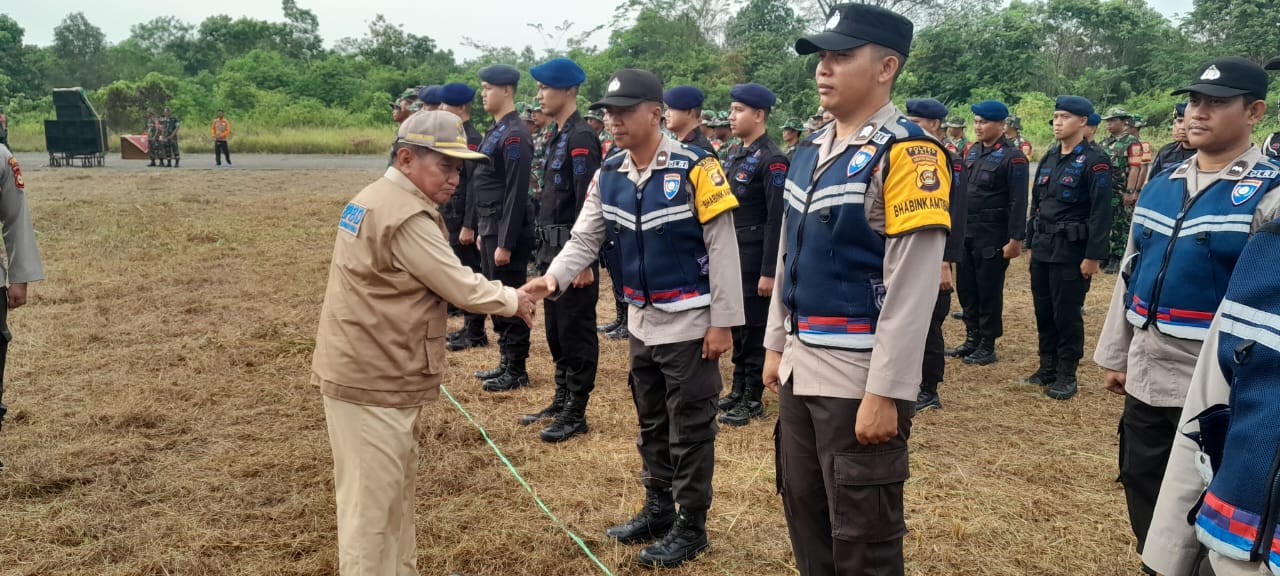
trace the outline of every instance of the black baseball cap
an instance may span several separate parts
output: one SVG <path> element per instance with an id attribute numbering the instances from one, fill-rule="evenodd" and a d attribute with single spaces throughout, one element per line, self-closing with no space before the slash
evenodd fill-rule
<path id="1" fill-rule="evenodd" d="M 612 107 L 626 108 L 637 105 L 643 102 L 661 102 L 663 98 L 663 84 L 653 73 L 646 70 L 625 68 L 617 71 L 606 86 L 606 92 L 603 98 L 588 107 L 593 110 L 599 108 Z"/>
<path id="2" fill-rule="evenodd" d="M 1176 95 L 1188 93 L 1196 93 L 1219 98 L 1228 98 L 1247 94 L 1266 100 L 1269 80 L 1265 70 L 1248 59 L 1237 57 L 1226 57 L 1214 60 L 1201 66 L 1196 74 L 1196 78 L 1190 85 L 1170 93 Z"/>
<path id="3" fill-rule="evenodd" d="M 831 10 L 823 32 L 801 38 L 795 42 L 795 49 L 801 56 L 822 51 L 835 51 L 848 50 L 868 44 L 877 44 L 893 50 L 905 56 L 909 54 L 914 28 L 910 20 L 896 13 L 881 7 L 855 3 L 835 5 Z"/>

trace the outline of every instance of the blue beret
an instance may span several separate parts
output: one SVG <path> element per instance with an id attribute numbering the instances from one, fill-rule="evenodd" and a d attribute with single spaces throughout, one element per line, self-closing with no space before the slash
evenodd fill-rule
<path id="1" fill-rule="evenodd" d="M 460 106 L 468 104 L 472 102 L 476 91 L 465 83 L 449 83 L 440 88 L 440 99 L 443 104 L 454 106 Z"/>
<path id="2" fill-rule="evenodd" d="M 500 86 L 517 86 L 520 76 L 519 70 L 512 66 L 503 64 L 494 64 L 481 69 L 478 73 L 480 80 L 491 85 Z"/>
<path id="3" fill-rule="evenodd" d="M 700 109 L 704 101 L 704 96 L 703 92 L 694 86 L 686 85 L 680 85 L 667 90 L 663 95 L 662 99 L 665 104 L 670 108 L 678 110 L 691 110 L 696 108 Z"/>
<path id="4" fill-rule="evenodd" d="M 530 75 L 537 81 L 546 86 L 559 89 L 575 87 L 585 82 L 586 74 L 576 62 L 567 58 L 555 58 L 530 69 Z"/>
<path id="5" fill-rule="evenodd" d="M 1086 123 L 1087 126 L 1097 126 L 1101 124 L 1101 116 L 1095 112 L 1088 115 Z"/>
<path id="6" fill-rule="evenodd" d="M 1175 117 L 1180 118 L 1185 117 L 1185 115 L 1187 104 L 1186 102 L 1181 102 L 1174 105 Z"/>
<path id="7" fill-rule="evenodd" d="M 1055 110 L 1061 110 L 1078 116 L 1087 117 L 1094 114 L 1095 110 L 1092 104 L 1088 99 L 1079 96 L 1063 95 L 1057 97 L 1055 101 Z"/>
<path id="8" fill-rule="evenodd" d="M 422 88 L 418 93 L 418 97 L 421 102 L 432 105 L 438 105 L 442 103 L 441 94 L 441 90 L 442 86 L 438 85 L 430 85 Z"/>
<path id="9" fill-rule="evenodd" d="M 925 99 L 908 99 L 906 102 L 906 115 L 929 119 L 944 120 L 948 114 L 948 110 L 946 106 L 936 99 L 929 98 Z"/>
<path id="10" fill-rule="evenodd" d="M 980 102 L 971 106 L 971 110 L 975 115 L 980 117 L 989 121 L 1004 121 L 1009 115 L 1009 109 L 1004 103 L 993 100 L 989 100 Z"/>
<path id="11" fill-rule="evenodd" d="M 731 100 L 745 105 L 755 109 L 769 110 L 776 104 L 777 100 L 776 96 L 773 92 L 761 85 L 756 83 L 748 83 L 734 85 L 730 92 Z"/>

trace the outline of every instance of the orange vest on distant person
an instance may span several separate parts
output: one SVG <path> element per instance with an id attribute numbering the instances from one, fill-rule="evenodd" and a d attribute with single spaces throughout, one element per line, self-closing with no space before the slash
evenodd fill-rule
<path id="1" fill-rule="evenodd" d="M 214 139 L 220 141 L 229 139 L 231 132 L 230 122 L 224 118 L 220 119 L 215 119 L 212 124 L 212 135 Z"/>

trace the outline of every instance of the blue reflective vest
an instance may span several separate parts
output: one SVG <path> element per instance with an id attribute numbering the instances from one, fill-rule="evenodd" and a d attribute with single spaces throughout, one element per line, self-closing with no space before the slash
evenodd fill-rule
<path id="1" fill-rule="evenodd" d="M 886 293 L 883 277 L 885 237 L 872 228 L 865 215 L 864 196 L 879 164 L 895 143 L 913 140 L 933 140 L 911 121 L 900 116 L 879 129 L 868 143 L 860 147 L 850 146 L 814 180 L 820 149 L 818 141 L 826 131 L 821 130 L 797 145 L 788 174 L 784 194 L 786 247 L 781 274 L 782 301 L 787 309 L 785 328 L 806 345 L 869 352 L 873 347 L 878 318 Z M 950 163 L 944 160 L 943 165 L 950 169 Z"/>
<path id="2" fill-rule="evenodd" d="M 1225 378 L 1230 384 L 1229 406 L 1230 416 L 1220 464 L 1211 481 L 1195 520 L 1197 537 L 1208 547 L 1229 558 L 1244 561 L 1266 561 L 1273 574 L 1280 574 L 1280 541 L 1276 537 L 1276 528 L 1280 518 L 1280 291 L 1275 280 L 1274 265 L 1280 255 L 1280 222 L 1274 222 L 1262 228 L 1242 253 L 1219 312 L 1219 341 L 1216 360 Z"/>
<path id="3" fill-rule="evenodd" d="M 1238 258 L 1249 238 L 1254 215 L 1259 202 L 1276 183 L 1279 167 L 1262 160 L 1239 180 L 1218 180 L 1187 203 L 1186 179 L 1171 179 L 1174 174 L 1183 174 L 1192 167 L 1188 161 L 1175 170 L 1159 175 L 1144 188 L 1134 212 L 1132 236 L 1134 248 L 1126 295 L 1126 318 L 1136 328 L 1145 329 L 1154 324 L 1160 332 L 1178 338 L 1202 341 L 1225 292 Z"/>
<path id="4" fill-rule="evenodd" d="M 684 144 L 679 152 L 671 153 L 665 162 L 660 160 L 641 190 L 620 169 L 628 155 L 616 154 L 606 159 L 601 168 L 598 182 L 607 237 L 617 245 L 620 254 L 623 298 L 630 304 L 641 307 L 651 304 L 657 309 L 674 312 L 710 306 L 711 299 L 707 250 L 701 225 L 690 201 L 694 191 L 689 175 L 690 168 L 708 154 Z"/>

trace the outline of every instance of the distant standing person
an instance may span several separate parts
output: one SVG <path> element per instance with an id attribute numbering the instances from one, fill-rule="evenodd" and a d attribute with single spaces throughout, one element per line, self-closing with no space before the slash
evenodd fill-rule
<path id="1" fill-rule="evenodd" d="M 217 113 L 217 118 L 213 121 L 211 131 L 214 142 L 216 165 L 222 166 L 222 157 L 225 156 L 227 165 L 231 166 L 232 164 L 229 153 L 228 142 L 231 136 L 231 127 L 229 121 L 225 118 L 224 111 L 220 110 Z"/>
<path id="2" fill-rule="evenodd" d="M 7 271 L 0 266 L 0 300 L 6 304 L 0 307 L 0 351 L 0 427 L 2 427 L 5 414 L 7 410 L 3 403 L 4 385 L 4 369 L 8 344 L 12 337 L 7 324 L 7 312 L 25 304 L 27 300 L 27 283 L 44 280 L 42 263 L 38 251 L 30 214 L 25 197 L 23 180 L 20 166 L 6 145 L 0 145 L 0 219 L 3 223 L 3 237 L 8 266 Z M 4 464 L 0 461 L 0 471 L 4 470 Z"/>
<path id="3" fill-rule="evenodd" d="M 164 141 L 165 167 L 178 167 L 180 160 L 180 153 L 178 141 L 180 126 L 180 121 L 172 112 L 172 108 L 166 107 L 164 113 Z"/>
<path id="4" fill-rule="evenodd" d="M 8 121 L 2 106 L 0 106 L 0 145 L 8 146 L 7 136 L 8 134 Z"/>
<path id="5" fill-rule="evenodd" d="M 161 151 L 161 136 L 163 128 L 154 110 L 148 109 L 146 114 L 145 127 L 147 138 L 149 159 L 150 159 L 149 167 L 154 167 L 158 165 L 156 160 L 160 160 L 161 166 L 163 162 Z"/>

